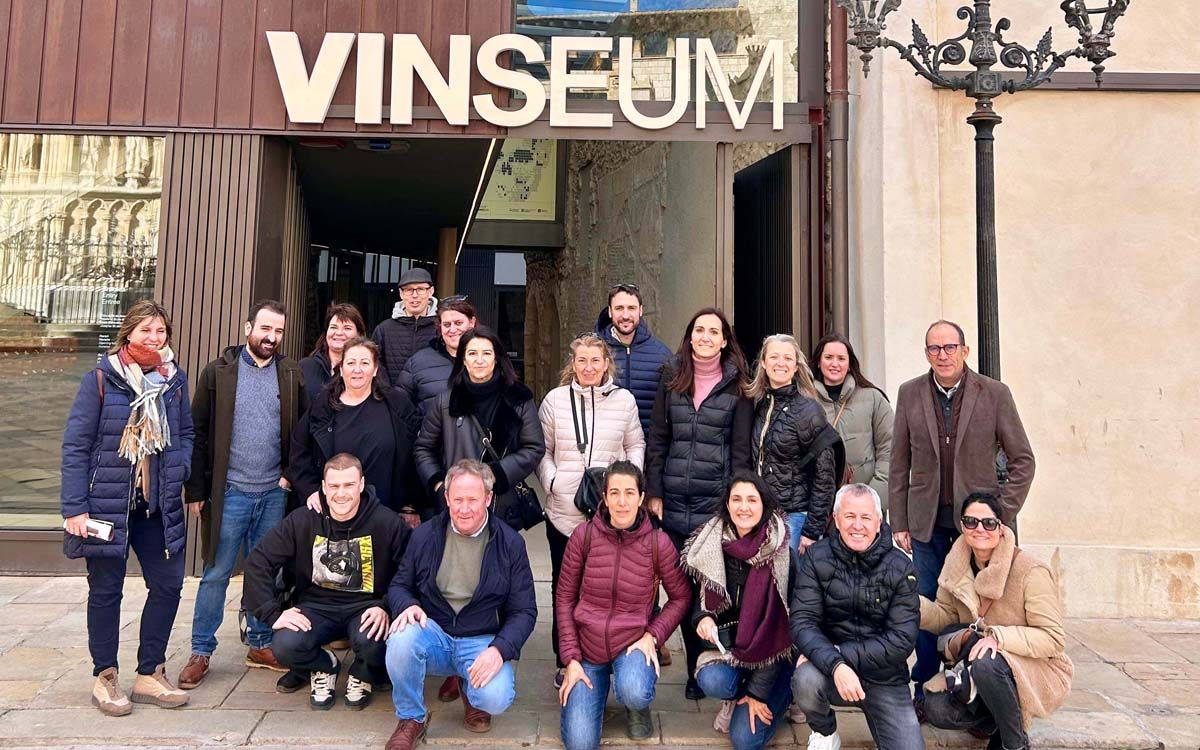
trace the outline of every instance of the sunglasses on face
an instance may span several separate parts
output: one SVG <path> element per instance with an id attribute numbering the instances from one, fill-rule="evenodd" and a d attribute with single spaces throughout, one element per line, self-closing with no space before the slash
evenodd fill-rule
<path id="1" fill-rule="evenodd" d="M 995 531 L 1001 526 L 1001 521 L 995 517 L 983 518 L 982 519 L 967 515 L 961 516 L 961 523 L 964 528 L 972 530 L 982 525 L 985 530 L 989 532 Z"/>
<path id="2" fill-rule="evenodd" d="M 449 303 L 464 302 L 468 301 L 468 295 L 462 294 L 464 295 L 454 295 L 442 298 L 439 302 L 445 303 Z"/>

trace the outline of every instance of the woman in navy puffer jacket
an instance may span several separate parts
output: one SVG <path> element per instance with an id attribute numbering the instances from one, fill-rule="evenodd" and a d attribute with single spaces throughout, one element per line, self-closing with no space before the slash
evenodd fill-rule
<path id="1" fill-rule="evenodd" d="M 131 701 L 171 708 L 187 703 L 187 695 L 167 682 L 163 669 L 167 642 L 179 604 L 184 564 L 185 528 L 182 486 L 190 472 L 193 432 L 185 373 L 175 365 L 170 345 L 171 323 L 166 309 L 149 299 L 133 305 L 122 322 L 115 347 L 93 369 L 84 374 L 63 433 L 61 511 L 65 521 L 64 553 L 71 558 L 84 557 L 88 571 L 88 640 L 96 678 L 91 701 L 106 715 L 124 715 L 132 711 Z M 149 593 L 142 613 L 137 675 L 131 697 L 124 693 L 116 677 L 120 606 L 129 548 L 136 552 Z M 88 521 L 111 524 L 111 539 L 89 534 Z"/>

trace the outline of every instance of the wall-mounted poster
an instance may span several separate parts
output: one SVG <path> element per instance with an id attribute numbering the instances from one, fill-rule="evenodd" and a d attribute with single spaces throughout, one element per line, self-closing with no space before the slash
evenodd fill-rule
<path id="1" fill-rule="evenodd" d="M 504 141 L 478 212 L 477 219 L 491 220 L 554 221 L 556 205 L 557 155 L 557 141 L 552 139 L 510 139 Z"/>

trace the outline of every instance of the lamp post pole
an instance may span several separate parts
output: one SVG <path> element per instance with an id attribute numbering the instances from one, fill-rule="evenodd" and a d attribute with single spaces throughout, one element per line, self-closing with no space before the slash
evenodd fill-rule
<path id="1" fill-rule="evenodd" d="M 967 23 L 967 29 L 959 36 L 932 44 L 916 21 L 912 22 L 913 43 L 906 45 L 883 36 L 887 16 L 899 8 L 903 0 L 834 0 L 846 12 L 852 35 L 847 42 L 860 51 L 865 75 L 869 75 L 874 50 L 892 47 L 918 74 L 940 87 L 963 91 L 976 102 L 976 108 L 966 121 L 975 128 L 976 182 L 976 239 L 979 372 L 996 379 L 1000 378 L 999 326 L 995 213 L 994 130 L 1003 120 L 993 108 L 993 100 L 1003 93 L 1015 93 L 1042 85 L 1073 56 L 1092 61 L 1097 86 L 1101 85 L 1106 60 L 1115 55 L 1110 48 L 1115 22 L 1124 14 L 1132 0 L 1105 0 L 1105 7 L 1088 8 L 1085 0 L 1065 0 L 1059 4 L 1067 24 L 1079 32 L 1079 46 L 1061 53 L 1052 52 L 1052 31 L 1048 29 L 1034 50 L 1002 38 L 1011 25 L 1010 19 L 1002 18 L 993 26 L 989 0 L 974 0 L 972 7 L 960 7 L 956 16 Z M 992 69 L 998 63 L 1018 73 L 1011 79 Z M 943 66 L 957 67 L 966 61 L 975 69 L 971 71 L 942 70 Z M 1090 17 L 1104 16 L 1098 27 L 1093 25 Z"/>

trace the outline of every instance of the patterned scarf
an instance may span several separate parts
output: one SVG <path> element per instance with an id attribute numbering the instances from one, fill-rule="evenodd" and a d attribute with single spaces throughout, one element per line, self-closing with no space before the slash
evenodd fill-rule
<path id="1" fill-rule="evenodd" d="M 125 345 L 109 360 L 133 390 L 135 397 L 131 403 L 130 417 L 123 431 L 118 453 L 136 466 L 141 465 L 151 455 L 160 452 L 170 445 L 171 439 L 169 426 L 162 397 L 175 370 L 173 353 L 169 346 L 157 351 L 134 345 Z M 148 372 L 156 372 L 162 376 L 162 381 L 154 381 L 147 377 Z M 144 466 L 139 467 L 143 476 L 148 476 Z"/>
<path id="2" fill-rule="evenodd" d="M 752 534 L 740 538 L 717 516 L 693 533 L 684 552 L 683 566 L 700 584 L 704 611 L 720 614 L 732 606 L 726 583 L 725 555 L 740 560 L 750 565 L 741 598 L 736 639 L 731 653 L 724 660 L 737 667 L 758 668 L 790 656 L 793 647 L 788 626 L 788 578 L 790 570 L 790 555 L 786 522 L 777 514 Z"/>

